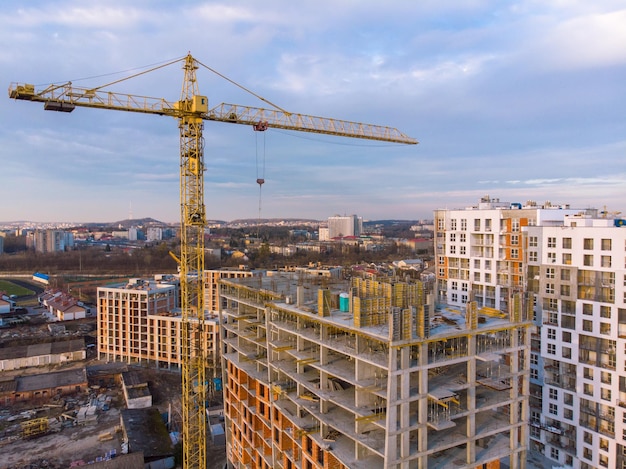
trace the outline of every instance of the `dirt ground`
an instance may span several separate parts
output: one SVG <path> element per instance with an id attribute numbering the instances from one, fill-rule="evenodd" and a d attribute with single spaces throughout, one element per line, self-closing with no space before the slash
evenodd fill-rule
<path id="1" fill-rule="evenodd" d="M 82 460 L 86 463 L 93 461 L 98 457 L 104 457 L 107 452 L 115 449 L 117 454 L 121 454 L 121 434 L 115 432 L 119 425 L 119 409 L 110 409 L 99 416 L 97 425 L 91 426 L 76 426 L 62 429 L 59 433 L 48 434 L 32 440 L 19 440 L 9 443 L 0 449 L 0 467 L 10 469 L 23 469 L 48 468 L 52 469 L 69 468 L 72 462 Z M 114 437 L 108 441 L 99 441 L 98 436 L 107 433 Z"/>
<path id="2" fill-rule="evenodd" d="M 60 431 L 28 440 L 5 438 L 0 440 L 0 468 L 7 469 L 62 469 L 69 468 L 72 463 L 81 460 L 87 463 L 95 461 L 114 449 L 119 456 L 121 452 L 122 435 L 120 431 L 120 409 L 124 406 L 123 397 L 119 388 L 107 389 L 107 394 L 117 394 L 111 403 L 111 408 L 107 411 L 98 411 L 97 425 L 63 426 L 55 424 L 51 427 Z M 171 420 L 171 431 L 181 431 L 180 409 L 181 381 L 180 373 L 163 371 L 140 367 L 131 367 L 147 382 L 153 398 L 153 404 L 158 407 L 161 413 L 169 412 Z M 209 436 L 207 440 L 208 467 L 222 469 L 226 461 L 225 446 L 213 447 Z M 61 414 L 64 410 L 51 408 L 49 412 L 36 417 L 54 417 Z M 24 409 L 11 409 L 13 415 Z M 100 435 L 107 435 L 106 440 L 99 439 Z M 38 406 L 43 405 L 39 401 Z"/>

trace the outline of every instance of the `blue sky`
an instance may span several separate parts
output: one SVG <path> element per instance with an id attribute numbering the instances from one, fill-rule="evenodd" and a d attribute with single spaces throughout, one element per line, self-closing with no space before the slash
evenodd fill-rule
<path id="1" fill-rule="evenodd" d="M 287 0 L 233 1 L 98 0 L 18 1 L 0 2 L 0 81 L 46 84 L 69 81 L 79 86 L 96 86 L 191 53 L 198 60 L 288 111 L 395 127 L 421 143 L 409 146 L 275 130 L 257 134 L 245 126 L 208 122 L 205 126 L 206 196 L 207 218 L 227 220 L 259 217 L 258 176 L 264 175 L 260 217 L 300 217 L 322 219 L 335 214 L 357 214 L 367 219 L 432 219 L 432 209 L 464 207 L 487 195 L 514 202 L 533 200 L 626 212 L 626 8 L 622 0 L 452 1 Z M 0 221 L 111 221 L 148 216 L 171 223 L 179 220 L 178 129 L 173 118 L 79 108 L 70 114 L 45 112 L 41 104 L 10 100 L 6 94 L 0 105 Z M 177 100 L 181 94 L 182 69 L 176 64 L 144 77 L 110 87 L 112 91 Z M 202 68 L 197 72 L 200 89 L 213 106 L 221 102 L 267 107 L 265 103 Z"/>

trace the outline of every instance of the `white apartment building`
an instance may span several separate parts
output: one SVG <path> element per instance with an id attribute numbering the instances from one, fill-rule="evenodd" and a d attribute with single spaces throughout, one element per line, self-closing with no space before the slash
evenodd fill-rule
<path id="1" fill-rule="evenodd" d="M 524 248 L 522 230 L 528 226 L 561 224 L 566 215 L 573 215 L 581 211 L 571 209 L 567 206 L 554 206 L 548 202 L 540 206 L 531 201 L 524 204 L 505 202 L 485 196 L 477 205 L 459 209 L 435 210 L 435 256 L 438 285 L 438 302 L 461 308 L 473 299 L 479 308 L 491 308 L 496 311 L 508 311 L 512 295 L 525 289 Z"/>
<path id="2" fill-rule="evenodd" d="M 328 218 L 328 235 L 329 239 L 340 237 L 355 236 L 360 236 L 363 230 L 362 225 L 362 217 L 358 217 L 357 215 L 343 216 L 336 215 Z"/>
<path id="3" fill-rule="evenodd" d="M 623 221 L 582 215 L 567 216 L 560 226 L 527 226 L 528 288 L 536 297 L 536 322 L 541 325 L 540 340 L 534 342 L 531 352 L 531 378 L 537 385 L 531 403 L 531 448 L 563 466 L 577 468 L 626 468 L 626 227 L 621 227 Z"/>

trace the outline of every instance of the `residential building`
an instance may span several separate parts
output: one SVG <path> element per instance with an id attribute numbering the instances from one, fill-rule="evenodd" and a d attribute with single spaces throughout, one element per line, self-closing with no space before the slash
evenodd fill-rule
<path id="1" fill-rule="evenodd" d="M 462 308 L 472 299 L 477 302 L 478 308 L 487 307 L 499 311 L 508 311 L 512 295 L 525 290 L 525 247 L 523 243 L 523 228 L 528 226 L 561 224 L 566 215 L 575 215 L 581 211 L 564 206 L 554 206 L 548 202 L 540 206 L 531 201 L 525 204 L 504 202 L 485 196 L 477 205 L 461 209 L 435 210 L 435 259 L 439 302 Z"/>
<path id="2" fill-rule="evenodd" d="M 531 321 L 521 293 L 515 294 L 508 310 L 499 314 L 470 302 L 464 309 L 435 305 L 432 285 L 389 277 L 380 279 L 355 277 L 348 281 L 334 277 L 285 272 L 271 272 L 260 278 L 221 280 L 222 362 L 228 462 L 234 467 L 275 468 L 412 468 L 499 467 L 502 460 L 511 468 L 525 467 L 528 437 L 528 370 Z"/>
<path id="3" fill-rule="evenodd" d="M 148 316 L 172 312 L 178 305 L 178 286 L 170 282 L 161 280 L 132 279 L 127 283 L 123 283 L 97 288 L 97 304 L 98 354 L 99 358 L 114 361 L 136 362 L 148 359 L 149 341 L 153 337 L 150 333 Z"/>
<path id="4" fill-rule="evenodd" d="M 48 229 L 49 230 L 36 230 L 33 235 L 33 239 L 35 250 L 42 253 L 64 251 L 70 249 L 74 246 L 74 242 L 73 233 L 68 231 Z"/>
<path id="5" fill-rule="evenodd" d="M 362 218 L 355 215 L 346 216 L 334 215 L 336 216 L 329 217 L 327 221 L 328 229 L 328 234 L 324 233 L 324 237 L 329 236 L 326 238 L 322 239 L 322 231 L 320 228 L 320 241 L 331 240 L 334 238 L 338 238 L 356 236 L 356 237 L 360 236 L 363 231 Z"/>
<path id="6" fill-rule="evenodd" d="M 219 310 L 219 281 L 223 279 L 257 277 L 262 275 L 263 271 L 258 271 L 241 268 L 222 268 L 224 269 L 206 270 L 204 272 L 204 291 L 205 299 L 204 303 L 205 307 L 210 313 L 217 314 Z"/>
<path id="7" fill-rule="evenodd" d="M 97 295 L 98 355 L 100 359 L 112 361 L 151 363 L 160 368 L 179 369 L 182 363 L 181 350 L 182 324 L 182 315 L 178 302 L 178 279 L 172 276 L 159 275 L 152 279 L 132 279 L 128 282 L 98 288 Z M 217 314 L 206 313 L 204 319 L 204 334 L 202 346 L 205 351 L 208 365 L 217 362 L 217 345 L 219 326 Z"/>
<path id="8" fill-rule="evenodd" d="M 602 468 L 626 468 L 626 337 L 626 229 L 624 221 L 598 217 L 591 211 L 568 216 L 558 226 L 529 226 L 524 230 L 527 237 L 528 288 L 536 297 L 536 322 L 541 325 L 540 340 L 535 341 L 531 356 L 531 376 L 536 383 L 531 414 L 531 447 L 561 465 L 580 469 Z"/>

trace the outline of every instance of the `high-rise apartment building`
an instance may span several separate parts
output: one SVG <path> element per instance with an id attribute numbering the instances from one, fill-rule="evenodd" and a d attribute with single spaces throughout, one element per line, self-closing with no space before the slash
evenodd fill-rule
<path id="1" fill-rule="evenodd" d="M 527 227 L 528 289 L 535 295 L 537 323 L 541 325 L 540 340 L 536 341 L 531 357 L 531 377 L 536 384 L 531 411 L 531 447 L 559 464 L 575 468 L 626 468 L 626 228 L 623 221 L 597 217 L 592 214 L 581 214 L 565 217 L 564 222 L 556 226 L 531 226 Z"/>
<path id="2" fill-rule="evenodd" d="M 461 209 L 435 210 L 435 256 L 438 285 L 438 299 L 440 303 L 463 307 L 472 299 L 481 307 L 493 308 L 498 311 L 508 311 L 513 293 L 525 291 L 525 247 L 523 241 L 523 229 L 528 226 L 561 223 L 567 214 L 573 215 L 579 212 L 566 206 L 553 206 L 549 203 L 540 206 L 531 201 L 525 204 L 504 202 L 486 196 L 476 205 Z"/>
<path id="3" fill-rule="evenodd" d="M 64 251 L 74 246 L 74 240 L 73 233 L 60 230 L 55 230 L 49 229 L 47 230 L 38 230 L 34 232 L 34 237 L 33 239 L 35 250 L 42 253 Z"/>
<path id="4" fill-rule="evenodd" d="M 508 311 L 499 314 L 471 303 L 468 308 L 435 307 L 430 285 L 391 278 L 377 280 L 354 277 L 350 282 L 334 277 L 305 276 L 300 273 L 275 273 L 262 278 L 221 280 L 224 397 L 228 460 L 233 467 L 301 469 L 326 468 L 498 468 L 503 460 L 510 468 L 524 468 L 528 438 L 528 370 L 531 323 L 520 292 L 513 295 Z"/>
<path id="5" fill-rule="evenodd" d="M 148 317 L 171 312 L 177 308 L 178 292 L 178 286 L 172 282 L 143 279 L 132 279 L 127 283 L 123 283 L 97 288 L 97 310 L 98 354 L 99 358 L 113 361 L 138 362 L 148 359 L 149 342 L 153 339 L 150 331 Z"/>
<path id="6" fill-rule="evenodd" d="M 158 275 L 153 279 L 133 279 L 127 283 L 122 283 L 98 288 L 97 300 L 98 354 L 100 359 L 114 361 L 151 363 L 160 368 L 179 369 L 182 363 L 181 351 L 182 323 L 182 315 L 178 303 L 178 279 L 173 276 Z M 218 357 L 217 352 L 219 333 L 218 316 L 207 311 L 204 318 L 204 333 L 202 347 L 206 352 L 207 366 L 214 370 Z"/>
<path id="7" fill-rule="evenodd" d="M 362 219 L 356 215 L 344 216 L 336 215 L 328 218 L 328 235 L 329 239 L 341 237 L 360 236 L 363 230 Z"/>

